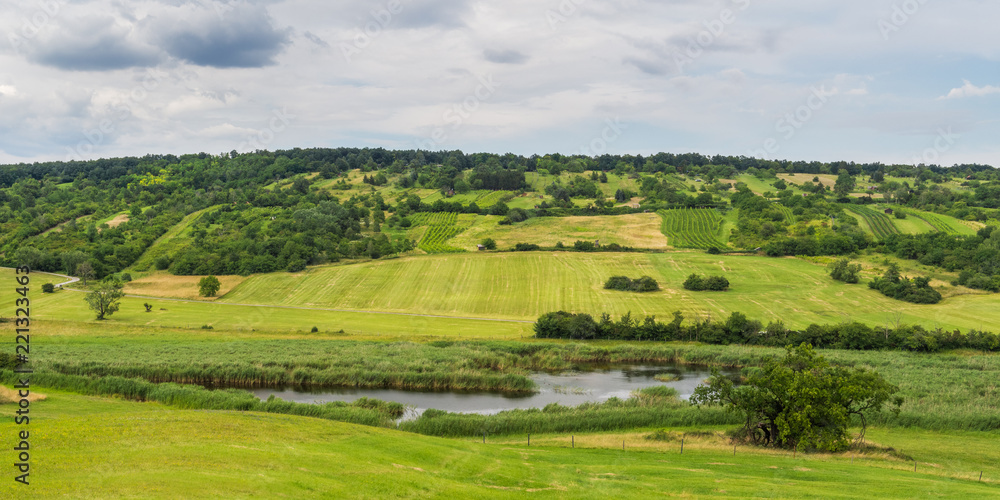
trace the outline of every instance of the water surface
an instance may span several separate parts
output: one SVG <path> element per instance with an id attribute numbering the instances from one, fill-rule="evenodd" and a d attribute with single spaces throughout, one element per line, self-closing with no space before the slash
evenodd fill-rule
<path id="1" fill-rule="evenodd" d="M 504 410 L 542 408 L 552 403 L 573 407 L 588 402 L 602 402 L 614 397 L 627 400 L 633 391 L 648 387 L 665 385 L 677 389 L 683 399 L 689 398 L 695 388 L 711 375 L 711 368 L 700 366 L 671 364 L 667 365 L 649 365 L 585 366 L 580 370 L 557 374 L 537 373 L 530 375 L 540 391 L 529 395 L 507 395 L 499 393 L 448 391 L 413 391 L 390 389 L 325 388 L 321 389 L 300 388 L 256 389 L 249 391 L 263 400 L 272 395 L 283 400 L 302 403 L 352 402 L 362 397 L 397 402 L 410 407 L 405 418 L 416 418 L 428 408 L 461 413 L 494 414 Z M 657 374 L 679 379 L 665 382 L 656 379 Z M 722 372 L 728 375 L 736 374 L 735 369 Z"/>

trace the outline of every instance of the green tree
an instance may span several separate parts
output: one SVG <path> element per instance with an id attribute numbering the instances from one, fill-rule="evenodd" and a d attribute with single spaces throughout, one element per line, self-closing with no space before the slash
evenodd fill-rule
<path id="1" fill-rule="evenodd" d="M 95 275 L 93 267 L 89 261 L 85 261 L 77 265 L 76 269 L 76 273 L 83 281 L 83 285 L 86 286 L 88 279 L 92 279 Z"/>
<path id="2" fill-rule="evenodd" d="M 496 241 L 491 238 L 487 238 L 483 240 L 482 240 L 481 244 L 488 250 L 496 250 L 497 246 Z"/>
<path id="3" fill-rule="evenodd" d="M 204 297 L 211 297 L 215 296 L 221 287 L 221 282 L 214 276 L 205 276 L 198 283 L 200 295 Z"/>
<path id="4" fill-rule="evenodd" d="M 863 440 L 869 417 L 887 407 L 897 415 L 903 399 L 896 396 L 898 387 L 887 382 L 876 372 L 863 368 L 848 368 L 831 365 L 824 357 L 817 355 L 810 345 L 803 344 L 797 347 L 787 347 L 785 358 L 768 360 L 763 367 L 751 373 L 744 384 L 738 386 L 730 379 L 715 372 L 707 385 L 698 387 L 690 400 L 697 405 L 721 404 L 729 411 L 741 414 L 745 420 L 741 432 L 749 441 L 782 447 L 837 451 L 845 449 L 849 444 L 848 427 L 856 417 L 862 429 L 857 439 Z"/>
<path id="5" fill-rule="evenodd" d="M 834 187 L 834 191 L 837 195 L 842 197 L 846 196 L 853 191 L 856 185 L 856 182 L 854 178 L 845 168 L 840 171 Z"/>
<path id="6" fill-rule="evenodd" d="M 859 274 L 862 268 L 860 264 L 852 264 L 849 259 L 840 259 L 829 266 L 831 270 L 830 276 L 835 280 L 841 281 L 852 284 L 855 284 L 859 282 L 860 278 Z"/>
<path id="7" fill-rule="evenodd" d="M 124 296 L 124 285 L 118 280 L 101 282 L 94 290 L 86 295 L 85 299 L 91 309 L 95 311 L 97 320 L 104 320 L 118 310 L 120 306 L 120 301 Z"/>

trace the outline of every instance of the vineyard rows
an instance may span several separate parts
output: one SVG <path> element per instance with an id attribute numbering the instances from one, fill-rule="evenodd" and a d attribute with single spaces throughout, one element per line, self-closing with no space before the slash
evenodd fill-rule
<path id="1" fill-rule="evenodd" d="M 434 226 L 438 225 L 447 226 L 451 226 L 456 224 L 458 217 L 458 213 L 447 213 L 443 212 L 439 213 L 429 213 L 424 212 L 414 214 L 409 217 L 413 225 L 417 226 L 424 225 Z"/>
<path id="2" fill-rule="evenodd" d="M 491 207 L 499 202 L 505 201 L 514 195 L 511 191 L 486 191 L 475 200 L 475 203 L 481 208 L 486 208 Z"/>
<path id="3" fill-rule="evenodd" d="M 774 207 L 784 215 L 786 222 L 791 223 L 795 222 L 795 217 L 790 208 L 780 203 L 774 203 Z"/>
<path id="4" fill-rule="evenodd" d="M 892 234 L 898 234 L 899 231 L 888 216 L 884 213 L 873 210 L 867 207 L 861 206 L 849 205 L 848 209 L 861 217 L 871 229 L 876 238 L 883 239 Z"/>
<path id="5" fill-rule="evenodd" d="M 418 247 L 428 253 L 459 253 L 464 251 L 464 250 L 446 245 L 447 241 L 462 232 L 463 228 L 455 226 L 434 225 L 430 226 L 418 244 Z"/>
<path id="6" fill-rule="evenodd" d="M 669 243 L 675 247 L 707 249 L 712 247 L 723 249 L 728 246 L 720 240 L 723 220 L 719 213 L 713 209 L 677 209 L 675 210 L 663 210 L 657 213 L 663 218 L 662 232 L 667 236 Z"/>
<path id="7" fill-rule="evenodd" d="M 953 226 L 942 219 L 935 214 L 925 212 L 919 213 L 911 211 L 906 211 L 907 215 L 910 215 L 922 220 L 931 226 L 936 231 L 955 235 L 960 234 Z"/>

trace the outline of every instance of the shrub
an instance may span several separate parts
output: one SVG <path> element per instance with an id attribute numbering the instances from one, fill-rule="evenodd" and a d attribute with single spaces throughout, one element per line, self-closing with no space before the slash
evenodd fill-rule
<path id="1" fill-rule="evenodd" d="M 859 283 L 859 275 L 861 268 L 861 264 L 853 264 L 847 259 L 840 259 L 829 266 L 831 270 L 830 276 L 835 280 L 853 284 Z"/>
<path id="2" fill-rule="evenodd" d="M 42 285 L 42 292 L 45 293 L 54 293 L 54 285 L 51 283 L 46 283 Z"/>
<path id="3" fill-rule="evenodd" d="M 608 279 L 603 287 L 606 289 L 623 291 L 644 292 L 658 291 L 660 288 L 657 282 L 652 278 L 648 276 L 644 276 L 636 280 L 623 276 L 615 276 Z"/>
<path id="4" fill-rule="evenodd" d="M 516 243 L 514 250 L 519 252 L 530 251 L 536 251 L 541 250 L 539 246 L 535 244 L 521 243 Z"/>
<path id="5" fill-rule="evenodd" d="M 311 330 L 311 333 L 318 333 L 319 331 L 318 327 L 314 326 Z"/>
<path id="6" fill-rule="evenodd" d="M 695 291 L 727 291 L 731 283 L 726 278 L 721 276 L 705 277 L 704 278 L 696 274 L 692 274 L 683 282 L 683 287 L 688 290 Z"/>
<path id="7" fill-rule="evenodd" d="M 488 250 L 496 250 L 497 246 L 495 241 L 491 238 L 487 238 L 483 240 L 482 240 L 481 244 Z"/>

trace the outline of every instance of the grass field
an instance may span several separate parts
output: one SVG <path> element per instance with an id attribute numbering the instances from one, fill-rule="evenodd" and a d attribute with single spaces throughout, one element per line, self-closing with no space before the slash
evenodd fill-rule
<path id="1" fill-rule="evenodd" d="M 517 337 L 530 331 L 530 324 L 495 323 L 460 319 L 473 318 L 532 321 L 543 313 L 560 310 L 577 312 L 669 316 L 679 309 L 689 318 L 712 316 L 717 319 L 738 311 L 765 322 L 778 319 L 793 327 L 854 320 L 874 325 L 901 322 L 933 328 L 994 329 L 1000 322 L 1000 301 L 995 294 L 953 295 L 937 305 L 919 305 L 893 301 L 861 285 L 847 285 L 830 280 L 825 264 L 790 258 L 779 259 L 751 256 L 714 256 L 698 253 L 632 254 L 532 253 L 434 255 L 313 268 L 299 274 L 279 273 L 251 277 L 223 297 L 211 303 L 126 298 L 120 311 L 111 318 L 116 323 L 191 328 L 207 325 L 229 329 L 309 330 L 314 325 L 324 331 L 379 332 L 392 336 L 409 332 L 424 335 L 447 335 L 454 331 L 482 331 L 481 336 Z M 51 295 L 34 294 L 40 319 L 89 321 L 93 318 L 80 293 L 66 291 Z M 612 275 L 653 276 L 664 290 L 649 294 L 626 294 L 602 289 L 604 281 Z M 730 292 L 718 294 L 688 292 L 679 286 L 690 273 L 723 274 L 733 283 Z M 445 318 L 414 316 L 386 316 L 367 312 L 441 316 Z M 142 302 L 154 303 L 154 312 L 144 313 Z M 253 307 L 240 304 L 281 306 L 304 309 Z M 11 271 L 0 271 L 0 277 L 10 277 Z M 6 289 L 0 296 L 11 297 Z"/>
<path id="2" fill-rule="evenodd" d="M 689 317 L 728 315 L 736 310 L 763 321 L 779 319 L 792 326 L 857 320 L 873 324 L 899 321 L 928 327 L 979 328 L 1000 324 L 1000 311 L 997 295 L 967 295 L 952 297 L 936 305 L 915 305 L 888 299 L 862 285 L 847 285 L 830 280 L 826 266 L 792 258 L 776 259 L 761 257 L 718 256 L 696 253 L 640 254 L 508 253 L 416 257 L 354 265 L 317 268 L 295 275 L 282 273 L 252 277 L 219 302 L 270 304 L 489 318 L 533 320 L 543 313 L 559 310 L 598 313 L 656 315 L 662 319 L 679 309 Z M 653 276 L 664 290 L 649 294 L 626 294 L 603 290 L 603 282 L 612 275 Z M 719 294 L 697 293 L 682 290 L 680 285 L 690 273 L 724 274 L 733 284 L 730 292 Z M 308 294 L 296 290 L 311 290 Z"/>
<path id="3" fill-rule="evenodd" d="M 125 293 L 132 295 L 147 295 L 165 298 L 193 300 L 214 301 L 217 297 L 200 297 L 198 283 L 202 277 L 196 276 L 178 276 L 172 275 L 165 271 L 156 271 L 147 275 L 125 284 Z M 221 297 L 243 282 L 247 278 L 240 276 L 218 276 L 221 286 L 217 296 Z"/>
<path id="4" fill-rule="evenodd" d="M 142 403 L 48 391 L 49 399 L 33 404 L 31 486 L 26 488 L 8 480 L 0 484 L 0 496 L 7 498 L 182 498 L 211 497 L 328 498 L 456 498 L 550 498 L 644 498 L 665 493 L 681 496 L 732 498 L 758 496 L 800 498 L 817 496 L 834 491 L 846 497 L 911 497 L 931 495 L 984 498 L 998 494 L 996 463 L 1000 460 L 993 433 L 964 433 L 937 435 L 911 431 L 873 432 L 873 439 L 902 448 L 918 460 L 918 473 L 909 462 L 876 456 L 851 460 L 850 456 L 800 455 L 740 449 L 735 457 L 723 439 L 690 438 L 682 455 L 675 444 L 646 441 L 648 432 L 575 436 L 578 448 L 569 448 L 566 436 L 532 436 L 532 447 L 515 437 L 482 442 L 436 438 L 303 417 L 256 413 L 178 410 L 155 403 Z M 12 419 L 4 419 L 0 427 L 9 436 L 15 432 Z M 976 468 L 984 471 L 985 482 L 977 482 Z"/>
<path id="5" fill-rule="evenodd" d="M 654 214 L 632 214 L 619 216 L 571 217 L 558 218 L 542 217 L 530 219 L 522 223 L 506 226 L 498 225 L 501 217 L 493 216 L 477 216 L 471 227 L 449 242 L 453 246 L 471 251 L 476 250 L 476 245 L 486 238 L 493 238 L 500 249 L 508 249 L 519 243 L 531 243 L 551 247 L 561 242 L 570 247 L 576 240 L 591 241 L 600 240 L 602 244 L 616 243 L 628 247 L 648 249 L 662 249 L 667 247 L 667 239 L 660 231 L 660 218 Z"/>

